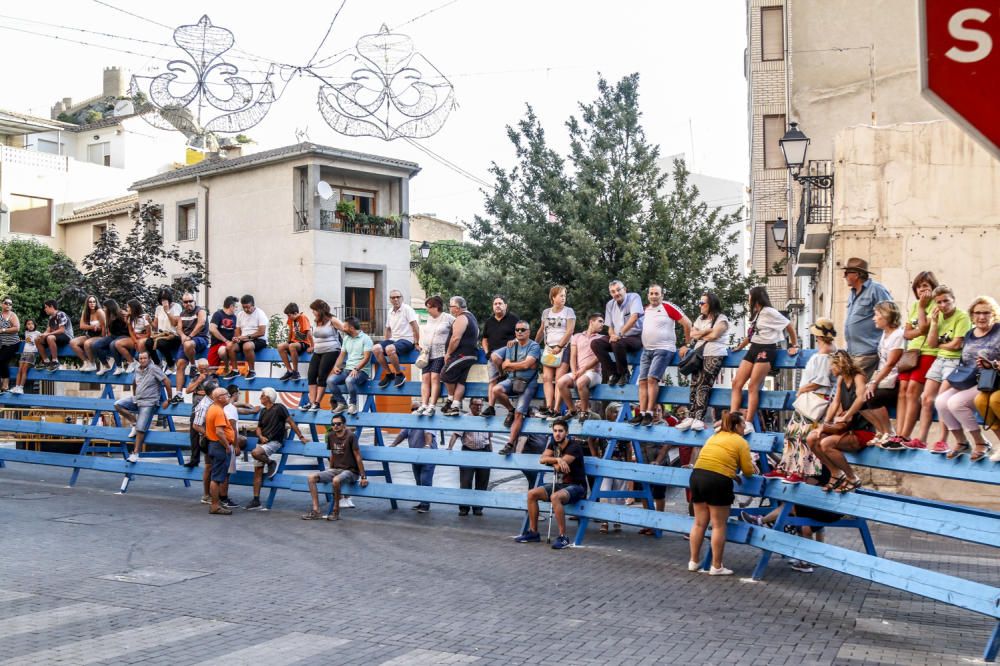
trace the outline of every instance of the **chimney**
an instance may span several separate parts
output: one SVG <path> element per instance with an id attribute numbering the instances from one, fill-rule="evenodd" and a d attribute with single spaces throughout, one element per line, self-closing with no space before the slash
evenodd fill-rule
<path id="1" fill-rule="evenodd" d="M 103 71 L 103 96 L 116 98 L 124 96 L 127 91 L 126 78 L 126 72 L 122 69 L 118 67 L 106 67 Z"/>

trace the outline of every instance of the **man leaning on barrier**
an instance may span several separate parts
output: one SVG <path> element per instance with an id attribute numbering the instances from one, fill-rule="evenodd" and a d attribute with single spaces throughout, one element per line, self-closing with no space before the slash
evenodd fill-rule
<path id="1" fill-rule="evenodd" d="M 303 445 L 308 443 L 307 439 L 302 435 L 287 408 L 277 400 L 277 392 L 272 387 L 265 387 L 261 392 L 260 400 L 261 404 L 256 431 L 258 444 L 251 453 L 254 460 L 253 499 L 244 508 L 248 510 L 258 510 L 263 508 L 259 498 L 264 476 L 264 467 L 267 466 L 267 479 L 273 479 L 277 471 L 278 462 L 270 458 L 282 449 L 286 436 L 286 428 L 290 428 L 292 433 L 296 434 Z"/>
<path id="2" fill-rule="evenodd" d="M 319 508 L 318 483 L 331 483 L 333 488 L 333 510 L 327 520 L 339 520 L 341 485 L 357 483 L 363 488 L 367 486 L 368 482 L 364 466 L 354 433 L 346 429 L 346 417 L 342 414 L 333 414 L 330 430 L 326 434 L 327 447 L 330 451 L 329 468 L 321 472 L 310 474 L 307 480 L 312 503 L 312 509 L 301 517 L 305 520 L 317 520 L 322 518 Z"/>
<path id="3" fill-rule="evenodd" d="M 171 393 L 171 385 L 164 372 L 158 367 L 151 364 L 148 352 L 140 352 L 139 357 L 139 368 L 133 375 L 133 396 L 120 399 L 113 404 L 116 410 L 124 420 L 133 425 L 128 437 L 135 437 L 133 451 L 128 458 L 129 463 L 138 462 L 138 454 L 143 445 L 146 434 L 150 427 L 158 405 L 165 409 L 169 404 Z M 166 388 L 167 400 L 160 405 L 160 384 Z"/>

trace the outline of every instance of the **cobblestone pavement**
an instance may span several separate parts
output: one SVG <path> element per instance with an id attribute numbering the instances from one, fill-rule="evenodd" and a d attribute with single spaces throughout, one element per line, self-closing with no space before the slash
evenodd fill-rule
<path id="1" fill-rule="evenodd" d="M 552 660 L 564 664 L 957 664 L 977 661 L 993 624 L 986 618 L 824 569 L 802 575 L 775 557 L 764 582 L 746 582 L 758 550 L 729 545 L 725 562 L 738 576 L 720 579 L 686 572 L 687 544 L 678 534 L 656 539 L 637 535 L 634 528 L 602 536 L 593 525 L 585 547 L 559 552 L 540 544 L 518 545 L 508 538 L 520 530 L 520 514 L 488 510 L 484 517 L 459 517 L 454 507 L 438 505 L 428 514 L 389 509 L 387 502 L 359 499 L 339 523 L 300 521 L 308 502 L 303 494 L 280 493 L 270 513 L 236 511 L 232 517 L 210 517 L 197 488 L 185 489 L 180 483 L 138 477 L 126 496 L 117 495 L 119 477 L 84 471 L 76 488 L 67 489 L 68 470 L 12 464 L 0 472 L 0 664 L 449 664 L 526 664 Z M 950 573 L 995 583 L 1000 570 L 995 554 L 986 549 L 880 526 L 874 529 L 876 544 L 888 557 Z M 523 480 L 509 474 L 494 490 L 523 492 Z M 859 549 L 860 540 L 845 529 L 830 540 Z M 457 485 L 454 470 L 439 467 L 436 485 Z M 234 499 L 246 502 L 249 489 L 235 488 Z M 407 468 L 400 467 L 393 474 L 405 483 Z M 676 500 L 667 510 L 684 510 Z"/>

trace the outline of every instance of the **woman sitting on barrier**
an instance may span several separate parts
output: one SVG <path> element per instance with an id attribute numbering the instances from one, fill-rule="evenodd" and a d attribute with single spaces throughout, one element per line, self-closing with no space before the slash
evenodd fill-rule
<path id="1" fill-rule="evenodd" d="M 873 318 L 876 328 L 883 331 L 878 346 L 879 365 L 866 386 L 865 395 L 865 402 L 862 413 L 865 419 L 875 427 L 877 434 L 871 444 L 890 450 L 900 450 L 904 448 L 902 441 L 893 431 L 888 409 L 898 403 L 898 373 L 896 366 L 903 353 L 904 339 L 904 331 L 900 327 L 902 316 L 898 307 L 893 301 L 884 301 L 875 305 L 875 311 Z"/>
<path id="2" fill-rule="evenodd" d="M 127 349 L 136 355 L 136 350 L 146 349 L 146 341 L 151 335 L 151 323 L 140 301 L 133 298 L 128 301 L 126 307 L 128 328 L 129 332 L 128 338 L 119 339 L 115 344 L 115 348 L 123 357 Z M 159 355 L 154 351 L 149 351 L 151 363 L 158 366 L 160 362 Z M 125 372 L 134 372 L 139 365 L 134 359 Z"/>
<path id="3" fill-rule="evenodd" d="M 775 362 L 779 343 L 783 337 L 783 331 L 787 331 L 790 342 L 788 349 L 789 355 L 795 355 L 798 351 L 796 330 L 793 325 L 771 305 L 766 287 L 758 286 L 751 289 L 749 293 L 749 312 L 750 318 L 748 336 L 733 350 L 738 352 L 749 345 L 749 349 L 738 367 L 732 386 L 731 411 L 740 411 L 742 402 L 742 393 L 744 386 L 748 386 L 747 408 L 745 412 L 746 421 L 744 427 L 745 434 L 753 432 L 752 422 L 756 414 L 759 401 L 760 388 Z"/>
<path id="4" fill-rule="evenodd" d="M 153 333 L 146 341 L 146 349 L 150 351 L 151 359 L 154 351 L 162 357 L 167 375 L 173 374 L 176 353 L 180 346 L 180 339 L 176 328 L 182 311 L 181 304 L 173 301 L 174 296 L 171 288 L 162 288 L 157 295 L 157 305 L 153 318 Z"/>
<path id="5" fill-rule="evenodd" d="M 975 299 L 969 309 L 974 327 L 965 334 L 960 364 L 944 383 L 935 403 L 940 420 L 955 439 L 955 444 L 948 450 L 947 459 L 953 459 L 970 452 L 970 461 L 977 462 L 986 458 L 992 447 L 983 437 L 980 426 L 975 417 L 975 403 L 979 393 L 978 385 L 980 369 L 993 367 L 993 362 L 1000 358 L 1000 309 L 993 297 L 981 296 Z M 966 432 L 972 437 L 975 449 L 971 448 L 965 436 Z"/>
<path id="6" fill-rule="evenodd" d="M 105 314 L 96 295 L 88 295 L 82 310 L 78 329 L 80 334 L 70 340 L 69 346 L 82 363 L 81 371 L 86 372 L 98 370 L 92 352 L 92 344 L 105 333 Z"/>
<path id="7" fill-rule="evenodd" d="M 826 412 L 825 419 L 821 427 L 809 433 L 806 442 L 816 455 L 831 471 L 833 479 L 821 488 L 825 491 L 847 492 L 861 487 L 862 483 L 842 452 L 854 452 L 864 449 L 875 434 L 865 429 L 867 425 L 860 413 L 865 401 L 866 376 L 846 351 L 838 349 L 831 358 L 831 369 L 837 380 L 835 393 Z"/>
<path id="8" fill-rule="evenodd" d="M 929 271 L 922 271 L 912 281 L 912 290 L 917 301 L 912 304 L 904 328 L 905 350 L 897 365 L 899 372 L 899 385 L 896 420 L 900 441 L 905 444 L 910 438 L 920 414 L 921 396 L 927 373 L 936 359 L 937 349 L 929 346 L 926 341 L 929 324 L 929 317 L 935 306 L 932 296 L 933 291 L 939 284 L 933 273 Z"/>
<path id="9" fill-rule="evenodd" d="M 785 483 L 796 484 L 820 473 L 822 466 L 806 443 L 807 435 L 825 415 L 835 383 L 830 368 L 831 355 L 836 351 L 835 341 L 837 333 L 832 320 L 819 317 L 809 329 L 816 339 L 817 351 L 809 359 L 803 371 L 793 408 L 795 413 L 786 426 L 783 451 L 780 463 L 770 472 L 763 475 L 767 478 L 780 478 Z"/>
<path id="10" fill-rule="evenodd" d="M 120 339 L 128 336 L 128 326 L 125 315 L 120 309 L 118 303 L 113 299 L 108 299 L 103 303 L 106 326 L 106 334 L 91 343 L 91 352 L 98 366 L 96 375 L 102 375 L 114 368 L 114 375 L 121 375 L 125 371 L 120 365 L 121 359 L 115 356 L 114 343 Z M 106 361 L 107 368 L 103 367 Z M 132 360 L 130 355 L 128 362 Z"/>
<path id="11" fill-rule="evenodd" d="M 708 404 L 708 397 L 728 354 L 728 347 L 724 338 L 729 328 L 729 320 L 722 312 L 722 303 L 713 292 L 705 292 L 699 301 L 700 315 L 693 323 L 690 336 L 692 346 L 700 342 L 702 346 L 702 361 L 699 369 L 690 378 L 690 392 L 691 408 L 689 416 L 677 425 L 677 429 L 700 431 L 705 429 L 704 419 Z"/>
<path id="12" fill-rule="evenodd" d="M 315 299 L 309 306 L 315 319 L 312 331 L 313 348 L 305 351 L 313 353 L 309 362 L 307 375 L 309 395 L 309 402 L 302 408 L 307 411 L 320 409 L 327 380 L 339 356 L 341 349 L 341 340 L 340 331 L 344 331 L 344 324 L 332 315 L 330 305 L 325 300 Z"/>
<path id="13" fill-rule="evenodd" d="M 433 416 L 436 410 L 435 406 L 439 398 L 441 385 L 440 376 L 444 366 L 444 359 L 452 327 L 456 317 L 443 311 L 444 303 L 440 296 L 433 296 L 424 301 L 428 312 L 428 320 L 424 330 L 421 334 L 421 339 L 426 343 L 426 358 L 423 350 L 420 355 L 426 359 L 426 365 L 422 368 L 421 403 L 413 413 L 418 416 Z"/>
<path id="14" fill-rule="evenodd" d="M 711 539 L 712 563 L 708 573 L 714 576 L 732 575 L 732 571 L 723 566 L 723 558 L 730 507 L 735 499 L 733 481 L 739 482 L 739 471 L 748 477 L 756 473 L 748 443 L 741 435 L 744 425 L 742 412 L 737 411 L 726 411 L 722 413 L 721 429 L 708 439 L 702 448 L 690 478 L 690 487 L 695 516 L 690 535 L 690 556 L 688 566 L 688 571 L 699 571 L 700 551 L 707 527 L 711 522 L 712 532 Z"/>

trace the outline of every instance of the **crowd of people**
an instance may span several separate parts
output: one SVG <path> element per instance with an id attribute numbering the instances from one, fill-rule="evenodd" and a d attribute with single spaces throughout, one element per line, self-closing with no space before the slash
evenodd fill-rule
<path id="1" fill-rule="evenodd" d="M 693 321 L 676 305 L 665 300 L 661 284 L 648 285 L 645 299 L 614 279 L 604 311 L 589 313 L 579 326 L 565 286 L 553 286 L 534 336 L 529 319 L 510 312 L 505 297 L 495 296 L 491 313 L 480 322 L 461 296 L 427 298 L 424 326 L 398 290 L 391 291 L 383 339 L 375 343 L 356 318 L 337 319 L 323 299 L 309 303 L 310 318 L 293 302 L 286 307 L 287 339 L 275 342 L 284 370 L 281 381 L 300 379 L 300 358 L 309 353 L 304 411 L 317 410 L 328 393 L 334 421 L 327 434 L 331 470 L 308 477 L 314 505 L 307 518 L 319 517 L 316 483 L 331 481 L 338 496 L 341 486 L 366 481 L 363 465 L 345 416 L 355 414 L 365 385 L 377 377 L 380 388 L 405 384 L 403 360 L 415 351 L 422 374 L 420 397 L 411 410 L 417 416 L 435 415 L 445 386 L 442 416 L 463 415 L 467 380 L 481 348 L 487 358 L 487 398 L 469 401 L 470 414 L 493 417 L 498 404 L 506 409 L 507 443 L 498 451 L 506 456 L 518 449 L 524 419 L 532 414 L 552 421 L 553 435 L 534 450 L 563 477 L 562 487 L 534 489 L 528 503 L 557 497 L 562 504 L 579 498 L 581 448 L 567 435 L 569 419 L 599 418 L 590 393 L 597 385 L 624 386 L 630 381 L 629 353 L 640 352 L 637 407 L 623 418 L 638 427 L 664 423 L 658 396 L 664 375 L 676 354 L 690 386 L 690 404 L 673 426 L 680 431 L 715 431 L 694 464 L 691 487 L 696 532 L 725 521 L 720 507 L 730 507 L 733 477 L 751 472 L 745 438 L 752 432 L 761 388 L 784 342 L 790 355 L 799 353 L 795 326 L 771 304 L 765 287 L 751 288 L 746 305 L 748 335 L 730 348 L 733 324 L 715 293 L 703 292 Z M 874 445 L 888 450 L 919 449 L 953 458 L 1000 461 L 983 435 L 977 412 L 990 430 L 1000 429 L 1000 393 L 996 376 L 1000 354 L 1000 308 L 991 296 L 978 296 L 963 310 L 952 291 L 927 270 L 913 278 L 911 306 L 902 308 L 861 259 L 852 257 L 842 269 L 849 293 L 842 348 L 832 320 L 818 317 L 809 328 L 817 348 L 803 370 L 780 464 L 765 475 L 793 483 L 821 481 L 826 492 L 849 492 L 862 484 L 844 454 Z M 88 296 L 78 319 L 74 319 L 46 300 L 44 330 L 29 318 L 23 323 L 24 344 L 12 392 L 22 393 L 28 368 L 58 369 L 57 349 L 67 344 L 85 372 L 133 375 L 133 394 L 118 401 L 115 408 L 134 426 L 134 463 L 157 409 L 193 393 L 191 467 L 207 454 L 204 498 L 215 514 L 232 509 L 225 487 L 241 444 L 238 434 L 239 411 L 219 382 L 236 378 L 240 356 L 248 363 L 247 380 L 255 379 L 255 356 L 269 344 L 269 319 L 250 296 L 228 297 L 212 316 L 187 292 L 176 303 L 172 290 L 163 289 L 151 316 L 135 298 L 122 307 L 114 300 Z M 262 476 L 275 474 L 274 460 L 289 427 L 298 434 L 293 418 L 270 387 L 262 392 L 258 418 L 254 499 L 246 508 L 258 508 Z M 716 419 L 709 418 L 708 397 L 729 352 L 746 349 L 734 376 L 730 409 Z M 22 325 L 8 297 L 0 310 L 0 364 L 10 364 L 21 341 Z M 489 433 L 455 433 L 464 451 L 492 451 Z M 436 448 L 436 438 L 428 430 L 408 429 L 394 443 Z M 486 488 L 490 470 L 462 470 L 462 487 Z M 434 466 L 414 466 L 418 484 L 430 484 Z M 940 417 L 940 435 L 929 445 L 935 409 Z M 557 509 L 558 547 L 565 545 L 564 522 Z M 719 546 L 710 573 L 724 573 Z M 520 541 L 538 540 L 534 521 Z M 699 539 L 692 539 L 692 564 L 697 561 Z M 539 382 L 542 386 L 541 404 L 532 411 Z M 462 513 L 482 514 L 480 507 L 460 507 Z"/>

